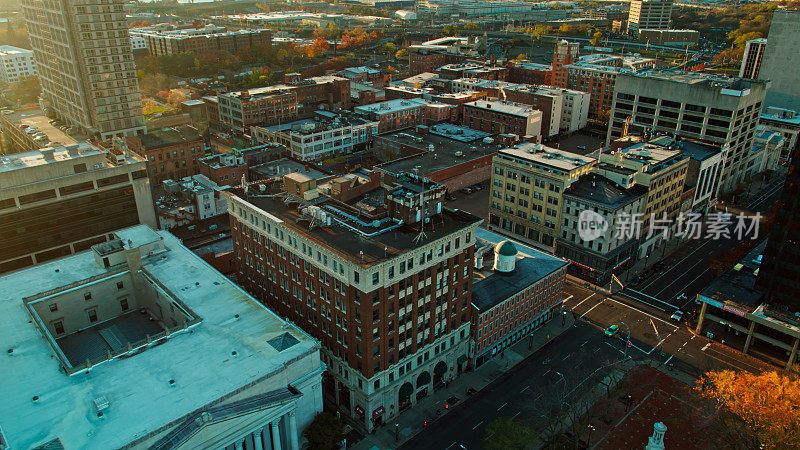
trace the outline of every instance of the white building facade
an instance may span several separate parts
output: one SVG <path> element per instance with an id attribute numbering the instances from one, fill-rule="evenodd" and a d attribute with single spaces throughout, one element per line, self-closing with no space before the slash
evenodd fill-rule
<path id="1" fill-rule="evenodd" d="M 32 51 L 11 46 L 5 45 L 0 45 L 0 81 L 11 84 L 17 83 L 31 76 L 36 76 L 36 71 Z"/>

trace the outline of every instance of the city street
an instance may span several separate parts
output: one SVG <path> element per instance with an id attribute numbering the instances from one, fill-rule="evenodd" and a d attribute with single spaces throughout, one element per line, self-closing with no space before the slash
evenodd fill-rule
<path id="1" fill-rule="evenodd" d="M 577 372 L 590 374 L 603 365 L 623 360 L 624 341 L 606 337 L 600 329 L 585 322 L 576 322 L 575 326 L 531 357 L 524 361 L 471 397 L 399 448 L 406 449 L 430 448 L 435 449 L 460 449 L 459 444 L 469 449 L 482 447 L 485 427 L 497 417 L 512 418 L 540 431 L 546 427 L 546 419 L 537 404 L 556 389 L 565 389 L 564 396 L 577 397 L 595 386 L 590 383 L 581 383 L 584 377 L 574 379 L 569 376 Z"/>
<path id="2" fill-rule="evenodd" d="M 690 313 L 697 307 L 694 303 L 697 294 L 705 288 L 716 276 L 710 269 L 710 263 L 716 254 L 732 250 L 740 241 L 733 234 L 730 238 L 712 239 L 701 239 L 684 244 L 661 262 L 663 268 L 643 280 L 637 285 L 628 282 L 621 294 L 627 298 L 667 313 L 670 315 L 677 310 Z M 759 212 L 765 216 L 781 191 L 782 183 L 780 176 L 775 179 L 746 201 L 745 214 L 750 215 Z M 764 236 L 767 230 L 761 229 L 760 236 Z"/>

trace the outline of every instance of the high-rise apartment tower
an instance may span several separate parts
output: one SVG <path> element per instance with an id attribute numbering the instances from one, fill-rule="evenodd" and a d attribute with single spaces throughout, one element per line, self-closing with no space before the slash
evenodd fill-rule
<path id="1" fill-rule="evenodd" d="M 105 140 L 144 133 L 145 128 L 135 67 L 122 0 L 62 0 L 58 1 L 22 0 L 23 11 L 42 89 L 41 100 L 44 111 Z"/>

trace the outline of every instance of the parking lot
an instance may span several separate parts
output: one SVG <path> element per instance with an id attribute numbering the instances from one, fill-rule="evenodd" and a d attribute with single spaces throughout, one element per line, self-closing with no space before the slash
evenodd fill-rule
<path id="1" fill-rule="evenodd" d="M 484 189 L 468 194 L 460 192 L 454 192 L 456 199 L 454 200 L 447 201 L 446 206 L 451 207 L 449 208 L 464 210 L 484 219 L 486 219 L 488 215 L 489 198 L 490 194 L 489 182 L 488 180 L 481 183 L 484 187 Z"/>

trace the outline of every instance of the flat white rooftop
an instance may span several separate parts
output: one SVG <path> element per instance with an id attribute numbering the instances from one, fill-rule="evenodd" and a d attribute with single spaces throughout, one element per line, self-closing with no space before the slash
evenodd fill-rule
<path id="1" fill-rule="evenodd" d="M 15 153 L 0 156 L 0 172 L 6 172 L 39 166 L 61 161 L 76 160 L 87 156 L 98 155 L 102 155 L 105 153 L 88 143 L 78 143 L 66 147 L 59 146 L 21 153 Z M 52 155 L 47 151 L 52 149 Z"/>
<path id="2" fill-rule="evenodd" d="M 319 344 L 294 326 L 285 322 L 184 247 L 167 231 L 156 231 L 142 225 L 116 232 L 128 248 L 128 238 L 133 246 L 162 239 L 167 251 L 142 257 L 143 270 L 199 317 L 200 321 L 137 354 L 113 358 L 71 375 L 62 371 L 50 345 L 32 319 L 22 298 L 72 285 L 80 285 L 89 277 L 100 277 L 119 266 L 106 269 L 97 264 L 92 251 L 84 252 L 0 277 L 0 339 L 4 346 L 0 358 L 0 373 L 4 374 L 0 388 L 0 428 L 10 448 L 26 449 L 40 446 L 57 438 L 66 449 L 119 448 L 179 419 L 237 390 L 283 369 L 291 360 L 315 349 Z M 266 341 L 289 332 L 298 342 L 280 352 Z M 103 397 L 108 401 L 99 418 L 95 400 Z"/>
<path id="3" fill-rule="evenodd" d="M 597 159 L 545 146 L 541 144 L 528 143 L 524 143 L 508 148 L 499 151 L 499 156 L 523 161 L 539 165 L 568 171 L 594 163 Z"/>

